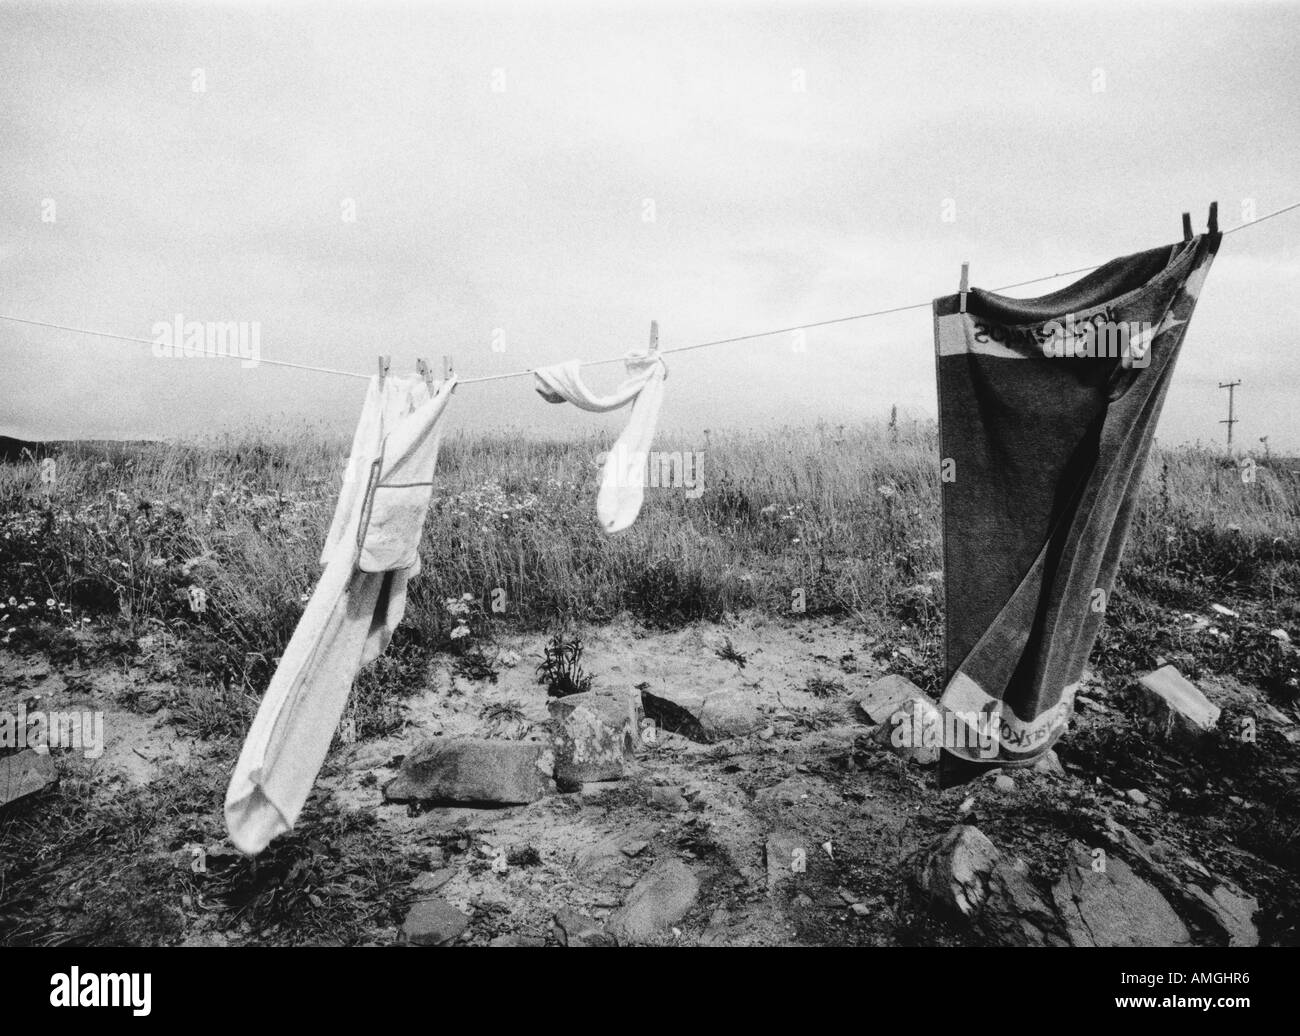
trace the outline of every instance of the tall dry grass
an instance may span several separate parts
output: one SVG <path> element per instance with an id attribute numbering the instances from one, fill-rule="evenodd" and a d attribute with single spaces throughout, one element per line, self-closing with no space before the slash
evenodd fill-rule
<path id="1" fill-rule="evenodd" d="M 626 532 L 608 537 L 595 521 L 594 502 L 602 436 L 554 443 L 501 435 L 452 435 L 443 446 L 435 498 L 421 548 L 423 572 L 413 586 L 400 642 L 433 650 L 453 646 L 449 634 L 461 622 L 445 602 L 470 594 L 476 635 L 498 625 L 535 629 L 563 620 L 603 620 L 626 610 L 651 623 L 671 624 L 753 608 L 788 614 L 799 591 L 809 614 L 845 614 L 872 628 L 905 632 L 924 654 L 935 647 L 941 622 L 941 575 L 936 436 L 932 423 L 896 428 L 819 426 L 700 437 L 661 436 L 657 449 L 702 452 L 703 492 L 648 488 L 640 519 Z M 267 679 L 319 574 L 318 554 L 337 493 L 346 443 L 308 432 L 284 436 L 266 432 L 193 443 L 116 448 L 76 443 L 57 452 L 54 484 L 43 485 L 36 457 L 0 464 L 0 602 L 13 598 L 0 637 L 75 627 L 87 619 L 110 617 L 133 636 L 164 627 L 202 642 L 214 667 L 256 689 Z M 1147 469 L 1124 571 L 1143 591 L 1176 603 L 1210 593 L 1255 593 L 1293 620 L 1300 582 L 1300 495 L 1291 463 L 1261 466 L 1250 485 L 1208 450 L 1157 451 Z M 506 612 L 491 612 L 492 593 L 505 591 Z M 192 607 L 193 588 L 205 593 L 204 611 Z"/>

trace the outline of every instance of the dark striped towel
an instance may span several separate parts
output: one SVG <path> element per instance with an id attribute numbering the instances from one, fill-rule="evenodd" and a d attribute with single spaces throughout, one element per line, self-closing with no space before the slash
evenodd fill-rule
<path id="1" fill-rule="evenodd" d="M 957 294 L 934 301 L 940 427 L 946 604 L 946 687 L 941 701 L 945 717 L 940 785 L 951 787 L 992 766 L 1029 765 L 1046 752 L 1066 728 L 1076 689 L 1102 620 L 1132 517 L 1132 507 L 1171 375 L 1196 299 L 1222 238 L 1213 233 L 1111 261 L 1064 290 L 1023 301 L 972 288 L 963 315 Z"/>

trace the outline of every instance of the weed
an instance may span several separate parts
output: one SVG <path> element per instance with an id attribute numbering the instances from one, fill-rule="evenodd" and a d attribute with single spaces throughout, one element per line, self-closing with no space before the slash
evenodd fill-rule
<path id="1" fill-rule="evenodd" d="M 717 656 L 726 661 L 730 661 L 736 663 L 741 670 L 745 667 L 747 659 L 745 655 L 740 652 L 734 647 L 730 638 L 727 638 L 723 646 L 716 651 Z"/>
<path id="2" fill-rule="evenodd" d="M 814 677 L 805 682 L 804 691 L 815 698 L 821 699 L 842 696 L 846 689 L 843 683 L 837 680 Z"/>
<path id="3" fill-rule="evenodd" d="M 581 662 L 583 647 L 577 636 L 568 637 L 563 631 L 557 631 L 544 648 L 543 660 L 536 668 L 538 683 L 546 686 L 549 697 L 562 697 L 588 691 L 591 685 L 591 677 L 582 669 Z"/>

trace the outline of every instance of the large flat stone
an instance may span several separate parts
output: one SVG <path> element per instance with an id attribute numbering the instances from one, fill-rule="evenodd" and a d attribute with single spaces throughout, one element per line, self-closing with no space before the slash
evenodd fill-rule
<path id="1" fill-rule="evenodd" d="M 662 933 L 688 913 L 697 900 L 700 891 L 698 881 L 690 868 L 674 857 L 657 862 L 633 888 L 624 905 L 609 920 L 606 929 L 621 942 L 644 941 Z"/>
<path id="2" fill-rule="evenodd" d="M 711 743 L 752 733 L 764 725 L 764 720 L 756 705 L 752 690 L 731 682 L 706 690 L 687 688 L 663 688 L 641 691 L 645 715 L 655 721 L 662 730 L 678 733 L 699 743 Z"/>
<path id="3" fill-rule="evenodd" d="M 1208 893 L 1190 884 L 1186 889 L 1186 894 L 1201 906 L 1200 916 L 1203 923 L 1210 927 L 1223 943 L 1232 947 L 1253 947 L 1259 944 L 1259 933 L 1253 921 L 1259 907 L 1257 900 L 1239 891 L 1219 884 Z"/>
<path id="4" fill-rule="evenodd" d="M 943 742 L 944 723 L 942 714 L 936 705 L 927 698 L 920 696 L 912 696 L 893 710 L 886 719 L 871 735 L 874 740 L 907 761 L 923 766 L 933 765 L 938 762 Z"/>
<path id="5" fill-rule="evenodd" d="M 58 782 L 53 758 L 47 753 L 39 753 L 31 749 L 25 749 L 17 753 L 0 758 L 0 807 L 36 793 Z"/>
<path id="6" fill-rule="evenodd" d="M 1214 730 L 1220 715 L 1219 707 L 1210 702 L 1200 690 L 1170 664 L 1141 677 L 1138 682 L 1139 703 L 1155 727 L 1163 734 L 1180 739 L 1193 739 L 1201 737 Z"/>
<path id="7" fill-rule="evenodd" d="M 469 918 L 445 900 L 433 898 L 418 901 L 411 907 L 400 931 L 401 940 L 413 946 L 436 946 L 449 944 L 459 937 L 469 925 Z"/>
<path id="8" fill-rule="evenodd" d="M 1053 889 L 1053 897 L 1071 943 L 1076 946 L 1118 946 L 1171 947 L 1192 945 L 1192 936 L 1174 909 L 1155 887 L 1138 877 L 1123 859 L 1112 855 L 1098 858 L 1097 863 L 1085 846 L 1075 842 L 1072 847 L 1073 858 Z"/>
<path id="9" fill-rule="evenodd" d="M 400 802 L 411 801 L 463 805 L 507 805 L 533 802 L 556 791 L 553 779 L 554 753 L 548 745 L 530 742 L 463 739 L 448 740 L 433 739 L 405 758 L 396 777 L 383 788 L 386 800 Z"/>
<path id="10" fill-rule="evenodd" d="M 872 682 L 868 687 L 854 693 L 850 699 L 858 712 L 873 723 L 884 723 L 897 708 L 914 697 L 924 697 L 921 689 L 910 680 L 898 674 L 888 674 Z"/>

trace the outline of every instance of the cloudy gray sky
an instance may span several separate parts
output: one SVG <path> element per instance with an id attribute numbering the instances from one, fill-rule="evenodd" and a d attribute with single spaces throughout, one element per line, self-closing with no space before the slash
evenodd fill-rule
<path id="1" fill-rule="evenodd" d="M 613 4 L 5 4 L 0 7 L 0 313 L 146 338 L 169 319 L 259 322 L 264 356 L 368 372 L 385 351 L 399 370 L 450 352 L 463 376 L 618 354 L 644 343 L 653 317 L 666 347 L 927 300 L 954 290 L 963 257 L 980 287 L 1086 265 L 1177 239 L 1182 209 L 1203 227 L 1208 201 L 1218 199 L 1224 228 L 1300 199 L 1300 4 Z M 247 426 L 352 428 L 361 397 L 361 381 L 220 360 L 158 360 L 147 347 L 0 321 L 0 433 L 34 436 L 199 435 Z M 662 424 L 674 430 L 884 418 L 892 404 L 918 418 L 935 413 L 932 322 L 925 310 L 809 331 L 801 354 L 789 335 L 695 352 L 673 359 Z M 1222 439 L 1226 399 L 1217 382 L 1240 377 L 1240 440 L 1300 450 L 1300 211 L 1227 237 L 1193 321 L 1159 433 L 1164 442 Z M 452 423 L 470 429 L 512 426 L 552 434 L 612 421 L 543 403 L 524 379 L 461 389 Z M 601 388 L 617 380 L 617 367 L 590 372 Z"/>

